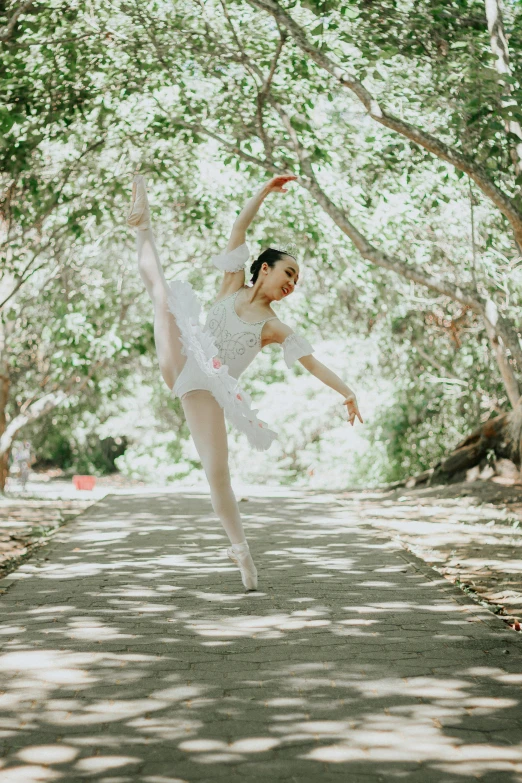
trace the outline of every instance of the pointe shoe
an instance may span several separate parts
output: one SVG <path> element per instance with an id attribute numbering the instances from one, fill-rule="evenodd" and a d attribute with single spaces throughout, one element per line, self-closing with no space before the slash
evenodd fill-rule
<path id="1" fill-rule="evenodd" d="M 249 551 L 248 542 L 240 544 L 234 544 L 227 549 L 227 554 L 232 561 L 236 563 L 240 569 L 242 581 L 246 592 L 257 591 L 257 572 Z"/>
<path id="2" fill-rule="evenodd" d="M 150 214 L 146 188 L 146 181 L 143 175 L 135 174 L 133 182 L 132 202 L 127 217 L 127 225 L 132 228 L 140 230 L 145 230 L 151 227 Z"/>

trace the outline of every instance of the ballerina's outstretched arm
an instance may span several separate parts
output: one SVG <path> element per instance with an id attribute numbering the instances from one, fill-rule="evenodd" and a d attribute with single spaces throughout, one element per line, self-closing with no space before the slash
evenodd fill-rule
<path id="1" fill-rule="evenodd" d="M 270 330 L 273 342 L 279 342 L 282 346 L 286 363 L 289 368 L 298 360 L 312 374 L 326 385 L 338 392 L 344 397 L 343 404 L 347 406 L 349 423 L 353 426 L 356 416 L 362 424 L 363 420 L 359 411 L 355 393 L 337 374 L 313 356 L 313 347 L 306 338 L 294 332 L 289 326 L 278 319 L 270 320 Z"/>
<path id="2" fill-rule="evenodd" d="M 256 215 L 262 203 L 268 194 L 272 192 L 286 193 L 287 189 L 283 187 L 289 182 L 298 178 L 291 175 L 282 175 L 274 177 L 260 188 L 247 202 L 234 222 L 225 253 L 212 258 L 213 264 L 224 272 L 224 276 L 219 294 L 232 293 L 241 288 L 245 282 L 245 273 L 244 268 L 249 256 L 249 251 L 246 245 L 246 232 Z"/>

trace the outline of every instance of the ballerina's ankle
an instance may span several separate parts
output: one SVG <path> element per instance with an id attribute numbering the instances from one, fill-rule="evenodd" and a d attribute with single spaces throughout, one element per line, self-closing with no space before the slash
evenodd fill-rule
<path id="1" fill-rule="evenodd" d="M 238 544 L 232 544 L 231 547 L 234 552 L 235 553 L 240 555 L 243 554 L 249 554 L 250 552 L 248 543 L 245 541 Z"/>

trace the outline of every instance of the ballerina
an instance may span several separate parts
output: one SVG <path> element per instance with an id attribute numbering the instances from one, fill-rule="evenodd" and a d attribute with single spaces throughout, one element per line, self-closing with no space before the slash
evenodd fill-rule
<path id="1" fill-rule="evenodd" d="M 154 337 L 161 374 L 173 395 L 180 398 L 187 423 L 210 487 L 212 506 L 231 542 L 226 554 L 239 567 L 246 592 L 257 590 L 257 572 L 244 531 L 238 505 L 231 484 L 228 463 L 228 446 L 225 419 L 246 435 L 251 445 L 258 450 L 266 450 L 278 435 L 257 417 L 250 395 L 238 385 L 238 377 L 263 347 L 272 343 L 281 344 L 286 365 L 290 367 L 298 360 L 310 373 L 343 396 L 352 427 L 356 417 L 362 422 L 354 392 L 342 379 L 313 356 L 313 347 L 305 337 L 296 333 L 271 310 L 271 302 L 282 300 L 292 293 L 299 278 L 299 266 L 294 256 L 285 251 L 268 248 L 250 265 L 251 285 L 245 285 L 245 265 L 250 255 L 246 242 L 246 231 L 269 193 L 286 193 L 285 184 L 297 178 L 293 176 L 275 176 L 248 201 L 235 221 L 225 253 L 211 258 L 214 265 L 223 272 L 221 287 L 202 328 L 200 321 L 201 306 L 190 284 L 182 280 L 166 281 L 153 238 L 145 180 L 142 175 L 134 175 L 132 201 L 126 223 L 137 231 L 138 269 L 154 306 Z"/>

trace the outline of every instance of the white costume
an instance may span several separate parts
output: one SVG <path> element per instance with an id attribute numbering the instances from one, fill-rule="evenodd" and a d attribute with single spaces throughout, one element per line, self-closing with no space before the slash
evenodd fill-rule
<path id="1" fill-rule="evenodd" d="M 277 317 L 273 316 L 254 322 L 245 321 L 237 313 L 235 303 L 243 288 L 216 302 L 210 307 L 204 326 L 200 324 L 200 304 L 190 283 L 183 281 L 173 281 L 168 284 L 168 305 L 181 332 L 182 350 L 187 360 L 173 387 L 173 394 L 180 397 L 196 388 L 210 391 L 223 409 L 226 417 L 235 427 L 246 434 L 251 445 L 258 450 L 266 450 L 278 435 L 256 416 L 257 410 L 251 408 L 252 400 L 248 393 L 238 385 L 237 380 L 261 349 L 261 332 L 265 323 Z M 281 343 L 288 368 L 301 357 L 312 353 L 314 349 L 307 339 L 293 332 Z M 225 271 L 240 271 L 249 257 L 248 245 L 244 244 L 231 252 L 212 258 L 213 264 Z"/>

